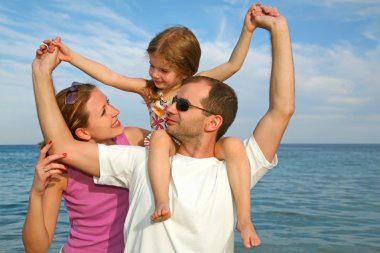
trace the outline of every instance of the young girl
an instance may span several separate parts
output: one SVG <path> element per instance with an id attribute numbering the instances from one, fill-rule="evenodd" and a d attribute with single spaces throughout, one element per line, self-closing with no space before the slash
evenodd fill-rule
<path id="1" fill-rule="evenodd" d="M 63 248 L 63 252 L 124 252 L 123 224 L 129 208 L 129 193 L 128 189 L 95 184 L 92 177 L 78 170 L 56 163 L 55 160 L 65 157 L 65 153 L 45 157 L 47 152 L 54 143 L 49 142 L 42 150 L 35 168 L 35 174 L 30 193 L 28 210 L 23 230 L 23 238 L 24 246 L 27 252 L 47 252 L 53 239 L 62 197 L 64 198 L 70 223 L 70 234 Z M 74 83 L 71 87 L 61 91 L 56 96 L 59 107 L 65 120 L 75 139 L 95 143 L 127 145 L 143 145 L 143 140 L 149 131 L 136 128 L 124 128 L 117 119 L 119 111 L 109 104 L 107 97 L 93 85 Z M 61 173 L 62 169 L 68 173 Z"/>
<path id="2" fill-rule="evenodd" d="M 62 60 L 70 63 L 88 74 L 97 80 L 108 85 L 127 91 L 139 94 L 147 104 L 150 116 L 150 123 L 152 130 L 165 129 L 165 124 L 167 117 L 165 110 L 170 104 L 184 80 L 197 73 L 201 54 L 199 42 L 191 31 L 184 27 L 171 27 L 161 32 L 152 39 L 147 49 L 150 63 L 149 73 L 151 80 L 127 77 L 114 72 L 102 65 L 86 58 L 72 51 L 58 39 L 52 41 L 52 45 L 59 47 L 60 51 L 58 57 Z M 247 247 L 260 244 L 260 240 L 255 231 L 250 217 L 250 189 L 248 160 L 245 155 L 244 148 L 241 142 L 233 139 L 226 139 L 218 143 L 216 156 L 221 159 L 225 159 L 228 166 L 228 173 L 233 194 L 237 209 L 237 229 L 241 232 L 244 245 Z M 246 56 L 255 26 L 251 18 L 252 12 L 260 8 L 260 4 L 255 4 L 247 12 L 240 37 L 231 55 L 229 61 L 215 68 L 198 74 L 224 81 L 238 71 L 243 63 Z M 153 192 L 155 196 L 156 210 L 152 217 L 155 221 L 167 219 L 170 215 L 167 192 L 170 171 L 167 162 L 163 167 L 158 166 L 157 156 L 152 156 L 150 171 Z M 159 154 L 169 154 L 168 149 L 162 149 Z M 144 140 L 146 147 L 150 142 L 150 136 Z"/>

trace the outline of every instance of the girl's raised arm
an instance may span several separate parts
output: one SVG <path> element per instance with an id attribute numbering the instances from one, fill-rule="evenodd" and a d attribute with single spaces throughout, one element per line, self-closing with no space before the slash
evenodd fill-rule
<path id="1" fill-rule="evenodd" d="M 197 74 L 198 75 L 206 76 L 214 78 L 221 81 L 224 81 L 240 70 L 240 69 L 243 64 L 248 52 L 253 32 L 256 27 L 252 20 L 252 11 L 255 6 L 260 6 L 260 4 L 254 4 L 248 11 L 245 16 L 244 24 L 238 41 L 228 61 L 210 70 L 204 71 Z"/>
<path id="2" fill-rule="evenodd" d="M 69 63 L 78 68 L 87 74 L 100 82 L 105 84 L 125 91 L 132 92 L 136 93 L 143 97 L 144 93 L 144 89 L 146 85 L 146 80 L 142 78 L 133 78 L 122 75 L 111 70 L 105 66 L 99 63 L 89 59 L 73 51 L 61 41 L 60 36 L 51 41 L 43 41 L 47 44 L 50 44 L 60 49 L 58 54 L 58 58 L 63 61 L 69 62 Z"/>

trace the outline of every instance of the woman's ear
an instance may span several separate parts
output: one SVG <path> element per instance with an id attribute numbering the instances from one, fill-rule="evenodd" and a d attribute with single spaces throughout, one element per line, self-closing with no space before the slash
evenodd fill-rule
<path id="1" fill-rule="evenodd" d="M 213 115 L 207 119 L 207 122 L 205 128 L 206 128 L 205 130 L 210 132 L 215 131 L 217 131 L 221 126 L 223 122 L 223 119 L 221 115 Z"/>
<path id="2" fill-rule="evenodd" d="M 80 139 L 85 141 L 89 141 L 91 139 L 91 135 L 90 134 L 87 130 L 86 128 L 77 128 L 75 131 L 75 135 Z"/>

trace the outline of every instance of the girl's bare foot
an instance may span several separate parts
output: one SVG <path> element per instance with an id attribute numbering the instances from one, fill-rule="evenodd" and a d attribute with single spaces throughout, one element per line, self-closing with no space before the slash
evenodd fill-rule
<path id="1" fill-rule="evenodd" d="M 170 208 L 168 203 L 158 203 L 157 205 L 156 203 L 156 208 L 154 213 L 150 216 L 151 221 L 157 222 L 164 221 L 170 218 L 171 217 L 171 213 Z"/>
<path id="2" fill-rule="evenodd" d="M 239 232 L 240 232 L 243 244 L 245 248 L 256 247 L 260 245 L 261 244 L 261 240 L 259 236 L 257 234 L 255 230 L 254 226 L 251 221 L 245 222 L 240 222 L 238 221 L 236 228 Z"/>

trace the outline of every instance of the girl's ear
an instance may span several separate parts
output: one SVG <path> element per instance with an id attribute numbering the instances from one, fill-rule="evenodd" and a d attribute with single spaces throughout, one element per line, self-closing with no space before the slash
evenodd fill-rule
<path id="1" fill-rule="evenodd" d="M 86 128 L 77 128 L 75 131 L 75 135 L 80 139 L 85 141 L 89 141 L 91 139 L 91 135 L 90 134 L 87 130 Z"/>
<path id="2" fill-rule="evenodd" d="M 220 128 L 223 122 L 223 119 L 221 115 L 214 115 L 210 117 L 209 118 L 207 121 L 205 128 L 206 128 L 205 130 L 209 132 L 216 131 Z"/>

